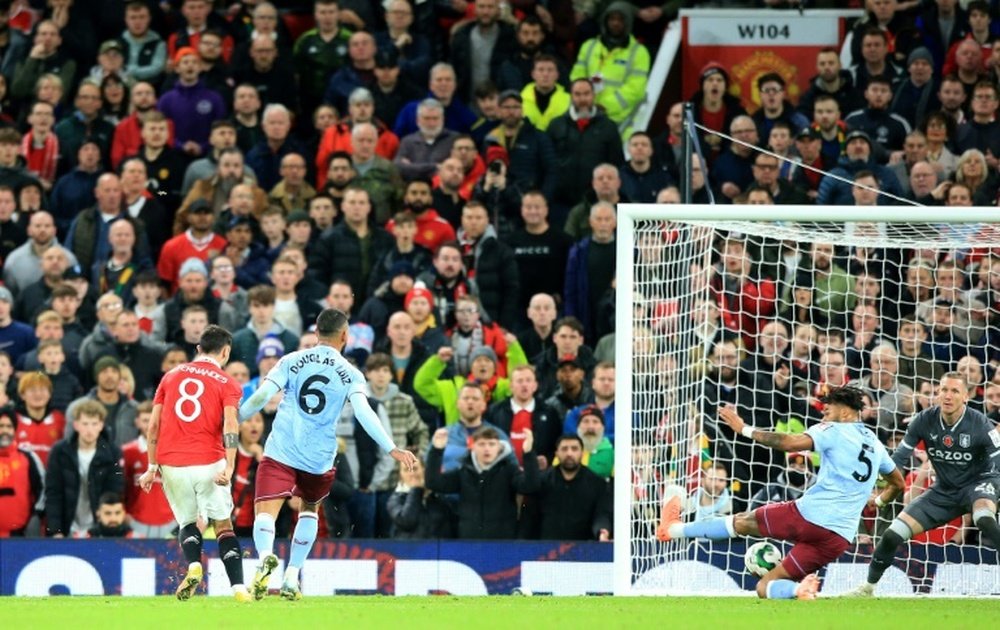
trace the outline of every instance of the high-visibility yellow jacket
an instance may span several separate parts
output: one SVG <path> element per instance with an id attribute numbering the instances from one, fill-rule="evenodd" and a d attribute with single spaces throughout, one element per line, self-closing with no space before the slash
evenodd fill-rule
<path id="1" fill-rule="evenodd" d="M 651 61 L 648 50 L 633 37 L 631 35 L 627 46 L 610 50 L 606 49 L 599 36 L 583 42 L 571 75 L 571 81 L 580 78 L 591 78 L 595 83 L 596 98 L 594 103 L 603 108 L 608 117 L 619 125 L 619 130 L 623 131 L 631 126 L 631 120 L 636 110 L 645 98 Z"/>
<path id="2" fill-rule="evenodd" d="M 545 131 L 549 125 L 551 121 L 568 111 L 571 104 L 570 94 L 560 85 L 556 83 L 555 90 L 550 99 L 547 108 L 544 112 L 540 110 L 536 99 L 535 82 L 526 85 L 521 92 L 524 116 L 540 131 Z"/>

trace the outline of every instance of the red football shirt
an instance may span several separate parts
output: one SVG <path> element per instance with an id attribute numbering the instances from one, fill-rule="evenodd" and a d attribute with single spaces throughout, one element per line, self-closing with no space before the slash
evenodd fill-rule
<path id="1" fill-rule="evenodd" d="M 173 514 L 164 493 L 159 477 L 157 477 L 149 493 L 144 492 L 139 485 L 139 479 L 148 467 L 148 454 L 145 439 L 137 439 L 122 445 L 123 461 L 122 467 L 125 477 L 125 504 L 127 512 L 134 520 L 146 525 L 157 526 L 165 525 L 173 520 Z"/>
<path id="2" fill-rule="evenodd" d="M 65 418 L 62 412 L 53 409 L 40 421 L 35 421 L 28 416 L 20 413 L 16 413 L 17 423 L 15 439 L 18 445 L 25 450 L 33 452 L 39 457 L 43 465 L 46 465 L 51 448 L 55 443 L 63 438 L 66 424 Z"/>
<path id="3" fill-rule="evenodd" d="M 235 380 L 225 373 L 213 361 L 201 359 L 178 366 L 165 375 L 158 386 L 154 399 L 154 405 L 162 405 L 156 463 L 174 466 L 210 465 L 226 457 L 222 439 L 225 406 L 239 407 L 242 390 Z"/>

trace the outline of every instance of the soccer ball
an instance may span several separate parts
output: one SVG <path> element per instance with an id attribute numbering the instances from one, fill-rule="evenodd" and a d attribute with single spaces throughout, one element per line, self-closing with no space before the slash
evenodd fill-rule
<path id="1" fill-rule="evenodd" d="M 745 554 L 745 565 L 746 569 L 749 573 L 758 577 L 762 577 L 781 562 L 783 555 L 780 549 L 770 542 L 760 541 L 749 546 Z"/>
<path id="2" fill-rule="evenodd" d="M 516 587 L 511 591 L 511 595 L 518 596 L 532 596 L 533 592 L 529 589 L 524 587 Z"/>

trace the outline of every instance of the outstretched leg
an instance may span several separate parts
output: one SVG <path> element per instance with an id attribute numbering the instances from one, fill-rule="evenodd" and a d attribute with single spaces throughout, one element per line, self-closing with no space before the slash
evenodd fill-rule
<path id="1" fill-rule="evenodd" d="M 656 532 L 657 538 L 662 541 L 667 541 L 685 538 L 703 538 L 713 540 L 722 540 L 740 536 L 757 536 L 761 535 L 754 512 L 747 512 L 725 517 L 718 517 L 685 524 L 681 517 L 681 507 L 682 501 L 680 497 L 674 496 L 665 503 L 661 511 L 661 520 Z"/>

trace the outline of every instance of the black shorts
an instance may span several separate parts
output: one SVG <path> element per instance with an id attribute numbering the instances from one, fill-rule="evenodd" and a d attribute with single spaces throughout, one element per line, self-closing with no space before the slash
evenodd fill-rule
<path id="1" fill-rule="evenodd" d="M 972 512 L 975 501 L 982 499 L 988 499 L 996 505 L 998 493 L 1000 489 L 1000 476 L 980 479 L 974 484 L 961 489 L 943 489 L 936 483 L 905 508 L 903 512 L 918 522 L 924 530 L 928 531 L 953 520 L 958 517 Z"/>

